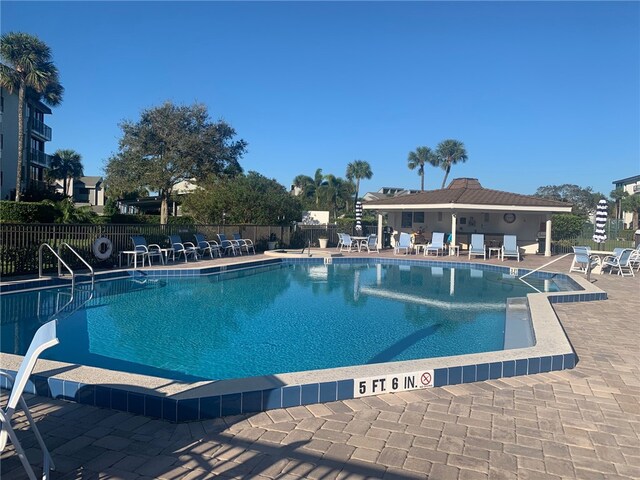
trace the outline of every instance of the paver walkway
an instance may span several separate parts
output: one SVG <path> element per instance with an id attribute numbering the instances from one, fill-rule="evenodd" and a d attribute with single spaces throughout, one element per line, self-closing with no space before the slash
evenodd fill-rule
<path id="1" fill-rule="evenodd" d="M 603 275 L 593 279 L 609 296 L 609 301 L 553 305 L 580 359 L 575 369 L 571 370 L 351 400 L 178 425 L 123 413 L 38 397 L 28 399 L 58 467 L 52 478 L 74 479 L 107 478 L 137 479 L 150 478 L 174 479 L 223 478 L 295 479 L 371 478 L 430 479 L 636 479 L 640 476 L 640 279 Z M 1 456 L 1 480 L 24 478 L 24 472 L 10 446 Z M 40 455 L 32 435 L 24 430 L 20 434 L 32 462 L 37 463 Z"/>

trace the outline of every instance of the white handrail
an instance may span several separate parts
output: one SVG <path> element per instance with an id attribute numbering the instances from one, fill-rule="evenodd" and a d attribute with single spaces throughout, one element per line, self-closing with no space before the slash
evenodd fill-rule
<path id="1" fill-rule="evenodd" d="M 524 275 L 518 278 L 521 280 L 531 274 L 549 265 L 566 257 L 566 256 L 573 255 L 573 253 L 568 253 L 551 261 L 535 269 L 530 271 Z"/>
<path id="2" fill-rule="evenodd" d="M 73 271 L 64 261 L 56 251 L 47 243 L 43 243 L 39 248 L 38 252 L 39 266 L 39 277 L 41 278 L 43 275 L 43 269 L 42 252 L 44 247 L 48 248 L 58 260 L 58 274 L 61 275 L 61 269 L 60 264 L 64 265 L 67 270 L 68 270 L 72 277 L 72 289 L 76 288 L 75 287 L 75 275 Z"/>
<path id="3" fill-rule="evenodd" d="M 61 253 L 64 246 L 65 246 L 81 260 L 90 271 L 91 283 L 92 290 L 94 286 L 94 271 L 92 267 L 86 262 L 84 258 L 79 255 L 67 242 L 62 242 L 58 248 L 58 258 L 60 258 Z M 61 274 L 61 268 L 59 262 L 58 269 L 58 273 L 60 277 Z"/>

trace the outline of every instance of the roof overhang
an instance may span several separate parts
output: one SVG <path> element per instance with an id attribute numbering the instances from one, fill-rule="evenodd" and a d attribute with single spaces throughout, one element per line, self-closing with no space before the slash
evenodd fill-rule
<path id="1" fill-rule="evenodd" d="M 392 205 L 378 204 L 374 201 L 363 204 L 363 209 L 368 210 L 395 211 L 411 210 L 440 211 L 448 210 L 452 212 L 457 211 L 479 210 L 484 212 L 489 211 L 498 211 L 521 212 L 538 213 L 542 212 L 549 213 L 571 213 L 573 207 L 569 206 L 564 207 L 556 206 L 533 206 L 503 205 L 469 204 L 450 203 L 436 204 L 396 204 Z"/>

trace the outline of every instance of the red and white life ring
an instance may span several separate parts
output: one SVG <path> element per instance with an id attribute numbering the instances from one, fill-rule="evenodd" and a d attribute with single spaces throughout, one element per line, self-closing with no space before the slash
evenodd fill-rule
<path id="1" fill-rule="evenodd" d="M 104 237 L 100 237 L 94 242 L 92 247 L 94 256 L 99 260 L 105 260 L 111 257 L 113 249 L 112 242 L 108 238 Z"/>

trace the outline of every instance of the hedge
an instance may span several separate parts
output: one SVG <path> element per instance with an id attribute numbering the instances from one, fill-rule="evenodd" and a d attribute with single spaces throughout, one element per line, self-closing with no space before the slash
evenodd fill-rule
<path id="1" fill-rule="evenodd" d="M 39 202 L 26 202 L 4 201 L 0 201 L 0 223 L 53 223 L 56 214 L 55 208 L 51 205 L 44 204 Z"/>

